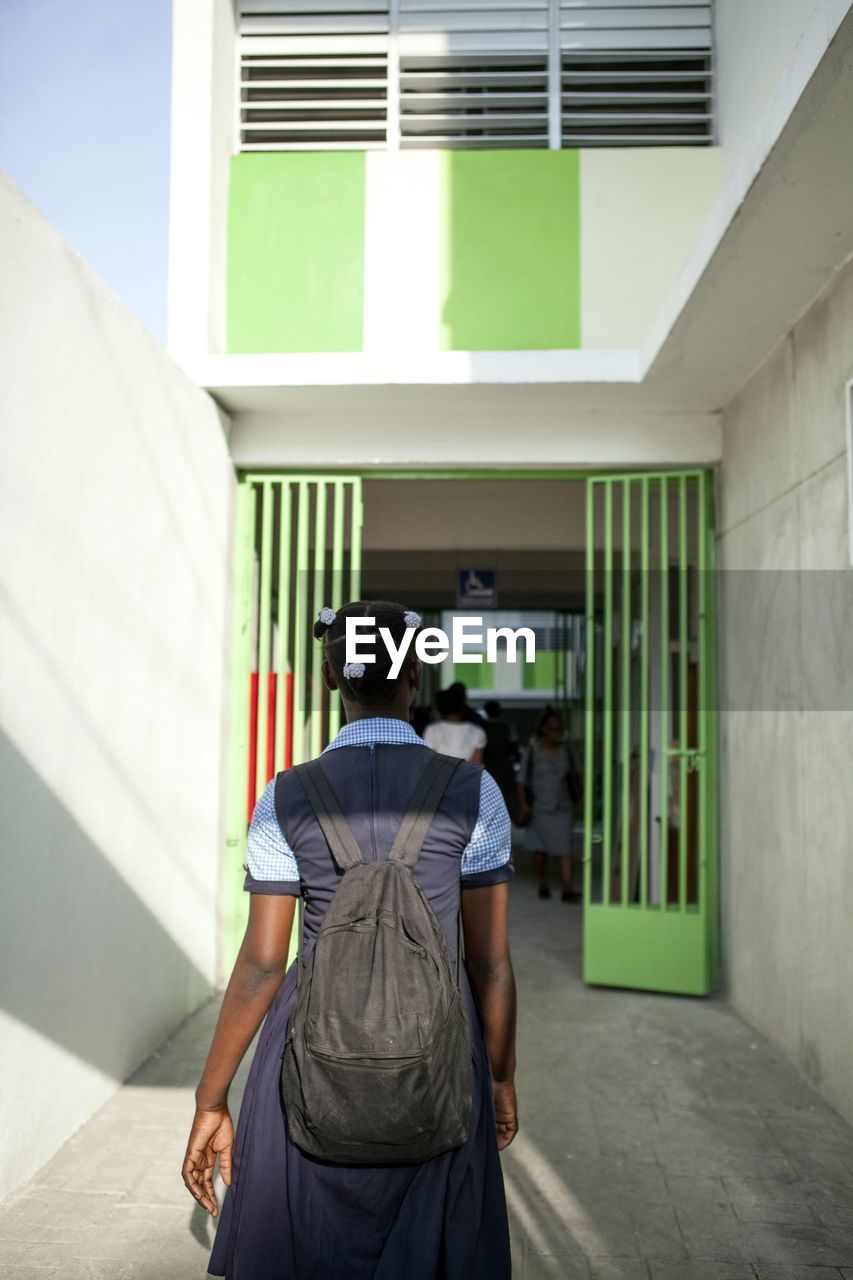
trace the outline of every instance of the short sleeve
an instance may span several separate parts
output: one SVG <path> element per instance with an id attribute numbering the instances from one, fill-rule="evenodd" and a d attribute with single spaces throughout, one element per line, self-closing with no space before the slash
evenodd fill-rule
<path id="1" fill-rule="evenodd" d="M 511 856 L 511 825 L 506 805 L 499 787 L 489 772 L 483 768 L 481 775 L 479 813 L 469 842 L 463 852 L 460 871 L 462 888 L 484 887 L 510 879 L 514 872 Z"/>
<path id="2" fill-rule="evenodd" d="M 488 737 L 486 731 L 481 726 L 472 726 L 473 730 L 474 743 L 473 748 L 474 750 L 486 748 Z"/>
<path id="3" fill-rule="evenodd" d="M 243 886 L 246 891 L 277 895 L 300 896 L 299 871 L 295 856 L 282 833 L 275 811 L 275 779 L 273 779 L 256 803 L 248 833 L 246 875 Z"/>

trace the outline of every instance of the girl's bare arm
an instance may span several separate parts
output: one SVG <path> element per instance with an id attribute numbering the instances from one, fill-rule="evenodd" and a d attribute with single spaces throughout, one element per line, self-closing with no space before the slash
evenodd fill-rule
<path id="1" fill-rule="evenodd" d="M 197 1106 L 204 1110 L 226 1106 L 231 1082 L 279 987 L 285 972 L 296 900 L 293 896 L 252 893 L 248 924 L 224 997 L 204 1071 L 196 1091 Z"/>
<path id="2" fill-rule="evenodd" d="M 466 968 L 483 1022 L 486 1045 L 492 1070 L 499 1149 L 508 1146 L 518 1129 L 517 1108 L 514 1081 L 516 1065 L 516 988 L 509 948 L 507 924 L 508 883 L 462 890 L 462 918 L 466 956 Z"/>
<path id="3" fill-rule="evenodd" d="M 196 1109 L 182 1168 L 183 1181 L 196 1200 L 214 1217 L 219 1213 L 212 1178 L 218 1157 L 223 1181 L 230 1186 L 234 1132 L 228 1106 L 228 1093 L 232 1080 L 280 985 L 285 972 L 296 899 L 292 896 L 252 893 L 250 902 L 249 921 L 225 994 L 205 1067 L 196 1092 Z"/>

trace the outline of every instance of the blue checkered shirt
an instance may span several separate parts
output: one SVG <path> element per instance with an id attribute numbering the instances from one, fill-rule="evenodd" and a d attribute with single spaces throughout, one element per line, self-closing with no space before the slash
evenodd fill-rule
<path id="1" fill-rule="evenodd" d="M 509 862 L 511 853 L 511 831 L 509 815 L 501 792 L 491 775 L 483 768 L 481 776 L 479 813 L 469 841 L 461 857 L 460 876 L 465 877 L 502 867 Z M 255 881 L 295 882 L 299 881 L 299 870 L 294 852 L 283 835 L 276 816 L 274 800 L 275 778 L 257 800 L 248 835 L 248 866 L 250 875 Z M 377 743 L 426 745 L 408 723 L 391 717 L 368 717 L 345 725 L 324 751 L 329 751 L 342 747 Z"/>

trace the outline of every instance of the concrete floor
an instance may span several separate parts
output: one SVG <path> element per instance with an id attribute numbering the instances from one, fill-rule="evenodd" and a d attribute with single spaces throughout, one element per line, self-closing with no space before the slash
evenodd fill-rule
<path id="1" fill-rule="evenodd" d="M 529 879 L 520 875 L 513 887 L 513 951 L 520 992 L 520 1134 L 504 1157 L 518 1280 L 853 1280 L 853 1133 L 773 1050 L 721 1003 L 584 988 L 580 981 L 580 907 L 539 901 Z M 192 1112 L 192 1097 L 219 1007 L 215 999 L 196 1013 L 27 1186 L 0 1209 L 0 1280 L 191 1280 L 204 1274 L 215 1224 L 189 1199 L 178 1174 Z M 249 1065 L 250 1051 L 233 1091 L 236 1103 Z"/>

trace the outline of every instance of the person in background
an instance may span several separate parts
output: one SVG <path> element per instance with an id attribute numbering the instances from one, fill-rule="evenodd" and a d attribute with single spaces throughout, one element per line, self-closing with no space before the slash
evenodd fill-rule
<path id="1" fill-rule="evenodd" d="M 498 785 L 511 816 L 515 815 L 518 805 L 517 788 L 514 766 L 518 753 L 513 737 L 512 727 L 502 717 L 502 709 L 500 703 L 495 700 L 491 700 L 485 704 L 487 741 L 482 762 Z"/>
<path id="2" fill-rule="evenodd" d="M 462 720 L 477 725 L 482 728 L 486 729 L 486 718 L 468 704 L 467 687 L 463 682 L 458 681 L 449 686 L 449 690 L 461 698 L 463 706 Z"/>
<path id="3" fill-rule="evenodd" d="M 487 740 L 486 729 L 466 721 L 463 715 L 466 708 L 464 686 L 457 684 L 438 692 L 435 700 L 439 721 L 427 725 L 423 733 L 423 741 L 435 751 L 476 763 L 482 763 Z"/>
<path id="4" fill-rule="evenodd" d="M 568 773 L 575 765 L 573 754 L 565 738 L 565 728 L 562 715 L 547 707 L 541 718 L 535 735 L 523 754 L 517 785 L 521 822 L 526 823 L 525 844 L 534 854 L 540 898 L 550 898 L 549 858 L 560 858 L 562 901 L 567 902 L 575 900 L 580 896 L 572 890 L 572 848 L 573 808 L 569 790 Z M 532 793 L 532 802 L 528 795 L 528 788 Z"/>

